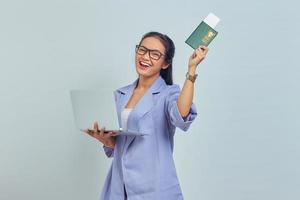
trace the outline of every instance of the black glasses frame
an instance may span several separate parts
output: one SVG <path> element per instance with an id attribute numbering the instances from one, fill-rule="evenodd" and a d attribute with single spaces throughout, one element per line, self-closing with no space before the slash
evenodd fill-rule
<path id="1" fill-rule="evenodd" d="M 161 53 L 161 52 L 157 50 L 153 50 L 149 49 L 144 46 L 140 45 L 136 45 L 136 49 L 135 50 L 137 54 L 142 55 L 146 55 L 144 54 L 149 53 L 149 56 L 151 59 L 158 60 L 162 57 L 165 56 L 165 55 Z M 158 58 L 154 58 L 151 56 L 151 52 L 155 52 L 159 53 L 159 57 Z M 145 49 L 145 53 L 138 53 L 138 49 L 141 47 Z"/>

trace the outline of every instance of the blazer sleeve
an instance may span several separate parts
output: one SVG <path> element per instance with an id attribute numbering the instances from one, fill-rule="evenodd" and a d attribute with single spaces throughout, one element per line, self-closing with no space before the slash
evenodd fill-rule
<path id="1" fill-rule="evenodd" d="M 103 145 L 103 148 L 105 153 L 108 158 L 113 157 L 113 155 L 114 149 L 109 147 L 107 147 Z"/>
<path id="2" fill-rule="evenodd" d="M 170 86 L 168 94 L 166 98 L 166 114 L 169 121 L 172 125 L 179 128 L 184 131 L 187 131 L 191 124 L 194 120 L 196 118 L 197 114 L 196 106 L 195 106 L 193 102 L 192 105 L 188 114 L 186 117 L 182 117 L 179 111 L 177 104 L 177 102 L 180 92 L 181 91 L 179 86 L 174 84 L 175 85 Z"/>

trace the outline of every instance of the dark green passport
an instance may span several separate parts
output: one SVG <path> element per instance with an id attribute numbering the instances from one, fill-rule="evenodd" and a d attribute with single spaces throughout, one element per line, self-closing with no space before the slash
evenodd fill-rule
<path id="1" fill-rule="evenodd" d="M 186 43 L 194 49 L 198 48 L 200 44 L 201 45 L 208 46 L 215 37 L 217 36 L 218 32 L 211 27 L 206 23 L 203 20 L 198 26 L 192 33 L 185 42 Z"/>

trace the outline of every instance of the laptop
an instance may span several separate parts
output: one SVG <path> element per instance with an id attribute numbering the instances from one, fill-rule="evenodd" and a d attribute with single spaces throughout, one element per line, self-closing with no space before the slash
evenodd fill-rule
<path id="1" fill-rule="evenodd" d="M 142 136 L 147 135 L 139 132 L 123 130 L 122 127 L 119 127 L 117 114 L 114 97 L 112 89 L 102 89 L 98 90 L 71 90 L 70 93 L 71 100 L 75 124 L 78 130 L 87 129 L 93 130 L 94 122 L 98 122 L 99 128 L 105 127 L 105 133 L 114 132 L 118 135 L 127 135 Z"/>

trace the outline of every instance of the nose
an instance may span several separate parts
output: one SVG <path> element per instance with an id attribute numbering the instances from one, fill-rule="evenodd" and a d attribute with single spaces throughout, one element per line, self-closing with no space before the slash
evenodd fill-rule
<path id="1" fill-rule="evenodd" d="M 142 54 L 142 58 L 149 60 L 150 60 L 150 51 L 147 51 L 143 56 Z"/>

